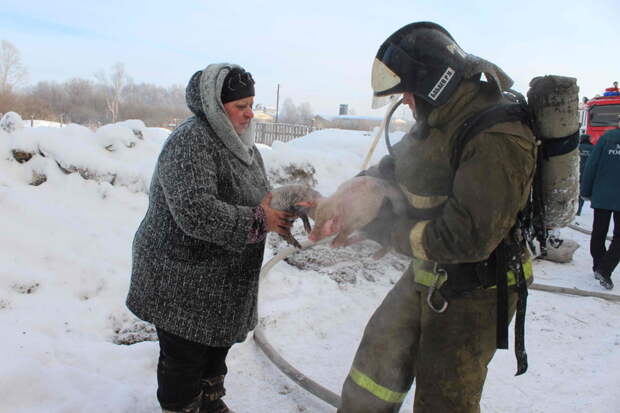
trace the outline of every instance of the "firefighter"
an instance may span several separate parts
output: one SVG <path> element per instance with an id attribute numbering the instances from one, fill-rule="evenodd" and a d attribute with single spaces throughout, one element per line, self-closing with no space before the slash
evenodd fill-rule
<path id="1" fill-rule="evenodd" d="M 369 320 L 349 374 L 343 386 L 340 413 L 398 412 L 415 379 L 414 412 L 419 413 L 471 413 L 480 411 L 479 404 L 489 364 L 498 345 L 498 307 L 500 284 L 505 286 L 505 327 L 514 314 L 519 295 L 515 284 L 532 282 L 531 262 L 517 228 L 518 214 L 527 204 L 534 175 L 536 156 L 535 139 L 529 127 L 518 121 L 502 122 L 477 133 L 456 156 L 458 167 L 454 169 L 454 135 L 467 118 L 502 101 L 502 92 L 510 88 L 512 81 L 497 65 L 464 52 L 444 28 L 433 22 L 416 22 L 399 29 L 380 46 L 372 68 L 372 85 L 377 104 L 382 97 L 401 94 L 416 119 L 416 124 L 378 165 L 364 173 L 396 181 L 408 199 L 411 209 L 409 216 L 369 224 L 365 232 L 375 239 L 390 239 L 394 250 L 412 257 L 411 264 Z M 508 256 L 516 257 L 512 265 L 507 265 Z"/>

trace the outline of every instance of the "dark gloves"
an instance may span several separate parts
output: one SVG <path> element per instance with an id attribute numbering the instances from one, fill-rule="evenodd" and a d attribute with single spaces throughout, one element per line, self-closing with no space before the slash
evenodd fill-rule
<path id="1" fill-rule="evenodd" d="M 362 229 L 361 231 L 366 237 L 378 243 L 383 247 L 387 249 L 393 249 L 397 252 L 412 257 L 412 250 L 409 239 L 409 235 L 413 227 L 418 221 L 396 215 L 388 200 L 380 210 L 376 218 Z"/>
<path id="2" fill-rule="evenodd" d="M 378 169 L 380 174 L 383 179 L 394 182 L 396 181 L 395 168 L 395 159 L 390 155 L 385 155 L 381 160 L 378 165 Z"/>
<path id="3" fill-rule="evenodd" d="M 379 164 L 373 166 L 367 169 L 360 172 L 357 176 L 371 176 L 377 178 L 383 179 L 389 181 L 395 181 L 395 162 L 394 158 L 390 155 L 386 155 L 380 160 Z"/>
<path id="4" fill-rule="evenodd" d="M 384 205 L 379 212 L 378 216 L 372 221 L 364 227 L 361 230 L 365 237 L 379 243 L 382 247 L 390 249 L 391 245 L 391 239 L 394 223 L 398 218 L 392 211 L 391 206 L 387 207 Z"/>
<path id="5" fill-rule="evenodd" d="M 406 256 L 413 257 L 412 247 L 410 241 L 410 232 L 418 221 L 407 218 L 400 218 L 393 224 L 393 228 L 390 242 L 393 249 L 397 252 Z"/>

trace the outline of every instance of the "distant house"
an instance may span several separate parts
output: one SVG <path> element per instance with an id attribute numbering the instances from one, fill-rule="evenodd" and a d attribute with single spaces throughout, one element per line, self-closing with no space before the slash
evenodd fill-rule
<path id="1" fill-rule="evenodd" d="M 313 126 L 317 129 L 322 129 L 329 128 L 355 130 L 370 131 L 376 127 L 380 127 L 383 118 L 381 117 L 346 115 L 329 116 L 325 115 L 316 115 L 313 119 Z M 390 124 L 390 131 L 406 131 L 411 127 L 412 123 L 399 118 L 392 118 Z"/>
<path id="2" fill-rule="evenodd" d="M 258 122 L 268 122 L 266 123 L 274 122 L 275 119 L 274 116 L 264 111 L 263 111 L 258 110 L 254 111 L 254 120 Z"/>
<path id="3" fill-rule="evenodd" d="M 267 106 L 263 104 L 257 103 L 254 108 L 254 117 L 255 121 L 260 122 L 271 123 L 275 122 L 276 114 L 276 107 Z"/>

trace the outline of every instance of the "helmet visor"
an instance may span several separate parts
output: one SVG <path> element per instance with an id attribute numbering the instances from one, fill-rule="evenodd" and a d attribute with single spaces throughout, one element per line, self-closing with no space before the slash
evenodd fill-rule
<path id="1" fill-rule="evenodd" d="M 375 95 L 381 96 L 383 94 L 401 83 L 401 78 L 384 63 L 375 57 L 372 68 L 371 81 L 371 86 Z"/>
<path id="2" fill-rule="evenodd" d="M 396 94 L 393 91 L 397 86 L 401 84 L 401 78 L 379 59 L 375 58 L 372 68 L 371 81 L 371 85 L 373 90 L 372 109 L 380 108 L 386 105 L 390 100 L 390 95 Z"/>

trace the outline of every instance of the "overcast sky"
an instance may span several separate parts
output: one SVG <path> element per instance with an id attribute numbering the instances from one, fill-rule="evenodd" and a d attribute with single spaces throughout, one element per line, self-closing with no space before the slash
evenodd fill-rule
<path id="1" fill-rule="evenodd" d="M 280 83 L 281 101 L 288 96 L 297 104 L 308 101 L 316 113 L 335 115 L 341 102 L 347 104 L 359 115 L 382 115 L 383 111 L 370 111 L 370 68 L 378 47 L 390 34 L 411 21 L 429 20 L 441 24 L 452 34 L 464 50 L 493 61 L 513 77 L 517 89 L 526 93 L 529 80 L 536 75 L 555 74 L 577 77 L 582 96 L 590 97 L 620 78 L 620 5 L 617 0 L 569 1 L 512 1 L 490 0 L 450 1 L 383 0 L 239 1 L 134 1 L 2 0 L 0 11 L 0 39 L 10 40 L 18 49 L 29 72 L 29 85 L 44 80 L 63 81 L 75 77 L 94 79 L 94 74 L 122 61 L 133 80 L 161 85 L 186 84 L 191 74 L 211 63 L 227 61 L 240 64 L 253 74 L 256 81 L 256 103 L 276 106 L 276 86 Z"/>

